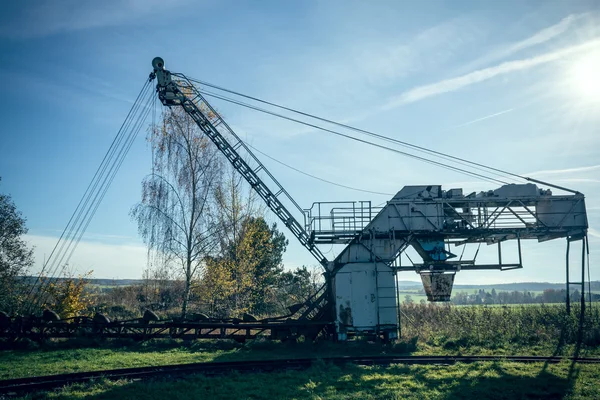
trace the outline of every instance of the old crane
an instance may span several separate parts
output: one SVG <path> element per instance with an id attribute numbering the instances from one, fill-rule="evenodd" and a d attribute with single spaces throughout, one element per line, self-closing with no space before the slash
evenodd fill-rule
<path id="1" fill-rule="evenodd" d="M 382 207 L 371 207 L 370 202 L 316 203 L 308 210 L 303 210 L 291 196 L 212 107 L 190 78 L 166 70 L 163 60 L 158 57 L 153 60 L 152 80 L 156 79 L 158 96 L 163 105 L 170 107 L 182 107 L 297 239 L 325 269 L 326 288 L 318 299 L 314 299 L 305 307 L 300 319 L 311 318 L 334 324 L 337 338 L 343 341 L 349 334 L 371 333 L 390 339 L 396 338 L 398 330 L 398 312 L 396 274 L 400 271 L 415 271 L 420 274 L 429 301 L 447 301 L 450 297 L 455 273 L 462 270 L 493 269 L 503 270 L 521 268 L 521 240 L 534 239 L 541 241 L 567 237 L 567 243 L 579 239 L 585 247 L 588 227 L 584 197 L 581 193 L 528 178 L 529 183 L 504 185 L 493 191 L 465 194 L 462 189 L 443 190 L 440 185 L 405 186 Z M 496 244 L 498 248 L 498 262 L 493 264 L 478 264 L 473 260 L 458 259 L 450 250 L 450 245 L 461 246 L 470 243 Z M 518 263 L 503 263 L 501 244 L 509 239 L 518 243 Z M 318 244 L 340 244 L 346 246 L 334 260 L 329 261 L 319 249 Z M 423 260 L 408 266 L 398 265 L 399 258 L 411 246 Z M 535 183 L 570 192 L 566 195 L 553 195 L 549 189 L 541 189 Z"/>
<path id="2" fill-rule="evenodd" d="M 495 179 L 499 186 L 496 190 L 467 193 L 455 188 L 444 190 L 441 185 L 405 186 L 383 205 L 374 207 L 370 201 L 348 202 L 316 202 L 308 209 L 302 208 L 207 101 L 203 94 L 215 96 L 199 88 L 198 84 L 220 89 L 245 97 L 249 97 L 165 70 L 164 60 L 158 57 L 152 61 L 153 70 L 63 234 L 42 270 L 50 276 L 68 261 L 141 127 L 155 97 L 151 82 L 155 82 L 158 97 L 164 106 L 182 108 L 286 227 L 323 267 L 325 282 L 321 290 L 306 301 L 290 307 L 288 315 L 261 319 L 251 318 L 219 318 L 202 315 L 192 318 L 161 320 L 148 310 L 142 318 L 114 322 L 98 312 L 94 317 L 78 316 L 62 320 L 48 309 L 40 316 L 35 314 L 44 304 L 43 280 L 32 285 L 24 312 L 32 315 L 10 317 L 0 310 L 0 336 L 11 338 L 27 337 L 39 340 L 49 337 L 67 337 L 85 335 L 145 339 L 161 337 L 192 338 L 229 338 L 241 341 L 267 334 L 276 339 L 294 339 L 301 334 L 312 339 L 322 332 L 340 341 L 357 334 L 378 336 L 386 340 L 397 338 L 399 329 L 398 272 L 413 271 L 419 274 L 429 301 L 449 301 L 455 276 L 458 271 L 489 269 L 505 270 L 522 268 L 521 240 L 533 239 L 539 242 L 562 238 L 567 239 L 567 291 L 569 287 L 569 246 L 574 240 L 582 243 L 581 302 L 584 311 L 585 256 L 588 225 L 584 195 L 575 191 L 447 155 L 443 157 L 510 175 L 524 183 L 513 184 Z M 452 254 L 454 248 L 473 243 L 497 246 L 497 262 L 478 263 L 475 256 L 471 260 Z M 289 111 L 422 150 L 426 149 L 257 99 L 250 98 Z M 320 245 L 339 246 L 340 250 L 334 260 L 327 260 Z M 517 255 L 503 261 L 502 243 L 512 241 Z M 413 263 L 407 251 L 417 254 L 421 260 Z M 538 185 L 568 193 L 556 195 Z M 403 265 L 402 259 L 409 259 L 410 264 Z"/>

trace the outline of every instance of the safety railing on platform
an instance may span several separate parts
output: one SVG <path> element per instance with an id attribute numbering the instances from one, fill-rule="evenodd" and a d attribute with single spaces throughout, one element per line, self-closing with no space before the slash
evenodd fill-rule
<path id="1" fill-rule="evenodd" d="M 305 218 L 306 230 L 310 233 L 312 238 L 315 243 L 332 243 L 337 242 L 341 243 L 346 242 L 362 232 L 364 229 L 381 209 L 381 207 L 372 207 L 370 201 L 346 201 L 342 202 L 317 202 L 313 203 L 310 209 L 305 210 Z"/>

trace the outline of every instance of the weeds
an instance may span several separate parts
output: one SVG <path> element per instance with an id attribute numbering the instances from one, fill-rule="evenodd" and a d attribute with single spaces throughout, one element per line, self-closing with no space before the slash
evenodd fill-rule
<path id="1" fill-rule="evenodd" d="M 418 304 L 403 304 L 401 310 L 402 337 L 418 337 L 421 342 L 450 349 L 472 346 L 482 346 L 492 349 L 512 344 L 522 345 L 526 346 L 557 341 L 563 344 L 573 344 L 578 341 L 579 329 L 579 313 L 574 311 L 568 315 L 562 306 L 549 305 L 497 307 L 479 306 L 458 307 L 450 305 Z M 600 313 L 597 307 L 586 312 L 581 334 L 581 343 L 588 346 L 600 346 Z"/>

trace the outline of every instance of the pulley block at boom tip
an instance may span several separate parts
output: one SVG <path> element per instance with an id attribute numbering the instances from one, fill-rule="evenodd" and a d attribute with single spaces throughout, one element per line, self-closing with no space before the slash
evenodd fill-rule
<path id="1" fill-rule="evenodd" d="M 155 70 L 162 69 L 164 66 L 164 60 L 160 57 L 155 57 L 152 61 L 152 65 Z"/>
<path id="2" fill-rule="evenodd" d="M 164 106 L 180 106 L 194 121 L 198 127 L 211 141 L 236 170 L 263 200 L 269 208 L 283 223 L 296 238 L 326 270 L 329 263 L 321 251 L 312 241 L 303 224 L 296 219 L 289 209 L 296 210 L 297 215 L 304 215 L 304 211 L 285 189 L 260 161 L 249 148 L 229 126 L 206 100 L 192 82 L 182 74 L 173 75 L 164 68 L 164 60 L 157 56 L 152 61 L 153 71 L 150 75 L 150 80 L 157 79 L 157 95 Z M 257 174 L 262 171 L 268 178 L 269 185 Z M 220 130 L 224 131 L 227 136 L 223 135 Z M 243 157 L 239 152 L 244 151 Z M 176 79 L 171 78 L 176 75 Z"/>

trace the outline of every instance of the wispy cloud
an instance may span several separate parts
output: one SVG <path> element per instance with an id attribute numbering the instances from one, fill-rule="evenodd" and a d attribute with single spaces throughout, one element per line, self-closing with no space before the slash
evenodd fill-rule
<path id="1" fill-rule="evenodd" d="M 535 33 L 526 39 L 497 48 L 471 62 L 464 66 L 465 70 L 471 70 L 508 57 L 523 50 L 546 43 L 564 34 L 573 27 L 583 18 L 589 14 L 573 14 L 566 17 L 557 23 L 541 30 Z"/>
<path id="2" fill-rule="evenodd" d="M 21 39 L 25 38 L 45 36 L 63 32 L 73 31 L 110 26 L 117 26 L 147 16 L 165 12 L 165 2 L 160 0 L 118 0 L 109 0 L 94 2 L 84 2 L 76 0 L 58 1 L 51 0 L 21 8 L 21 13 L 6 12 L 0 20 L 0 37 L 5 37 Z M 169 15 L 172 15 L 173 8 L 189 0 L 175 0 L 168 2 Z"/>
<path id="3" fill-rule="evenodd" d="M 558 179 L 554 180 L 554 182 L 558 182 L 577 183 L 600 183 L 600 180 L 596 179 L 582 178 L 560 178 L 562 179 Z"/>
<path id="4" fill-rule="evenodd" d="M 477 25 L 475 21 L 463 17 L 449 20 L 421 31 L 411 38 L 405 38 L 393 37 L 374 42 L 367 45 L 363 42 L 353 43 L 349 50 L 353 55 L 351 65 L 340 66 L 332 73 L 339 74 L 341 70 L 351 67 L 364 76 L 371 82 L 377 84 L 387 84 L 415 72 L 431 67 L 447 63 L 454 53 L 466 43 L 473 41 L 478 32 Z"/>
<path id="5" fill-rule="evenodd" d="M 511 112 L 515 109 L 514 108 L 510 108 L 510 109 L 505 110 L 492 114 L 479 118 L 460 124 L 455 126 L 454 128 L 458 128 L 463 127 L 470 125 L 492 118 Z"/>
<path id="6" fill-rule="evenodd" d="M 591 236 L 595 238 L 600 238 L 600 231 L 597 230 L 592 228 L 588 228 L 588 232 L 589 236 Z"/>
<path id="7" fill-rule="evenodd" d="M 141 276 L 143 270 L 146 266 L 147 248 L 142 245 L 107 243 L 88 241 L 81 241 L 70 262 L 70 266 L 74 268 L 75 272 L 80 273 L 91 270 L 94 270 L 94 276 L 100 278 L 110 278 L 114 277 L 123 278 L 133 278 Z M 52 251 L 56 243 L 57 236 L 26 235 L 24 239 L 34 246 L 34 256 L 37 263 L 31 272 L 38 273 L 44 260 Z"/>
<path id="8" fill-rule="evenodd" d="M 523 175 L 529 176 L 552 175 L 577 173 L 593 171 L 600 169 L 600 165 L 593 165 L 591 166 L 581 167 L 564 169 L 548 170 L 543 170 L 530 173 Z"/>
<path id="9" fill-rule="evenodd" d="M 474 71 L 455 78 L 448 79 L 414 88 L 404 92 L 399 95 L 392 98 L 383 106 L 383 110 L 390 110 L 397 107 L 422 100 L 426 98 L 458 90 L 471 85 L 514 72 L 521 71 L 552 62 L 574 54 L 600 47 L 600 39 L 595 39 L 582 44 L 569 47 L 563 49 L 524 59 L 506 62 L 495 66 Z"/>

